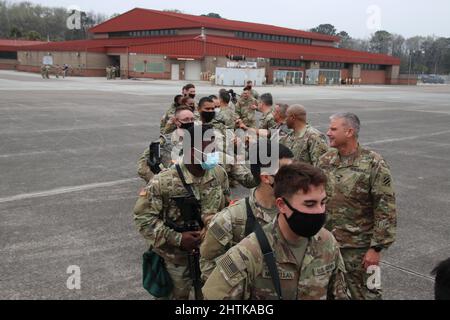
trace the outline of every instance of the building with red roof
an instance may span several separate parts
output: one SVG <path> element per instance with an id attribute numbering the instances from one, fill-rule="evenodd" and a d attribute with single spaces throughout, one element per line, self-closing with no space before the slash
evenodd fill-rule
<path id="1" fill-rule="evenodd" d="M 391 56 L 343 49 L 339 48 L 339 37 L 268 25 L 146 9 L 136 8 L 89 29 L 91 36 L 89 40 L 35 43 L 9 43 L 0 41 L 0 58 L 9 56 L 13 59 L 11 52 L 16 52 L 17 70 L 38 72 L 44 61 L 56 65 L 68 64 L 72 66 L 73 74 L 87 76 L 104 76 L 106 67 L 112 65 L 117 66 L 123 78 L 136 77 L 181 80 L 207 80 L 219 70 L 238 68 L 255 68 L 264 72 L 264 79 L 267 84 L 276 82 L 318 84 L 338 83 L 350 78 L 352 82 L 367 84 L 399 84 L 399 71 L 400 59 Z M 239 82 L 234 85 L 244 85 Z"/>

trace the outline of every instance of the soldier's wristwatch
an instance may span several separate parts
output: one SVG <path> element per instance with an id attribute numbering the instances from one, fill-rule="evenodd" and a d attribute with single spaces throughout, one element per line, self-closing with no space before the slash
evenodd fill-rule
<path id="1" fill-rule="evenodd" d="M 371 248 L 375 250 L 374 251 L 378 253 L 382 251 L 383 247 L 381 246 L 375 246 Z"/>

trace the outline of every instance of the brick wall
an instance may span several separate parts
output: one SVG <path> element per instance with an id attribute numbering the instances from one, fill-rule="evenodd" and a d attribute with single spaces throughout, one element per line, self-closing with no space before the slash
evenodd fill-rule
<path id="1" fill-rule="evenodd" d="M 361 80 L 362 78 L 361 84 L 386 84 L 386 71 L 384 70 L 361 70 Z"/>
<path id="2" fill-rule="evenodd" d="M 16 65 L 18 64 L 18 60 L 4 59 L 0 59 L 0 69 L 7 70 L 12 70 L 16 69 Z"/>

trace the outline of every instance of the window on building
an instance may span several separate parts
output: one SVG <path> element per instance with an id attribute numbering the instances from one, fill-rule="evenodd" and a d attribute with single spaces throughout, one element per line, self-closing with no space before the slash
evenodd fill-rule
<path id="1" fill-rule="evenodd" d="M 313 40 L 300 37 L 285 36 L 279 35 L 267 34 L 250 32 L 236 31 L 235 36 L 239 38 L 256 40 L 271 41 L 278 42 L 293 43 L 305 45 L 309 45 L 313 42 L 311 41 Z"/>
<path id="2" fill-rule="evenodd" d="M 271 66 L 286 67 L 304 67 L 305 65 L 305 63 L 303 61 L 299 60 L 279 59 L 273 58 L 275 59 L 270 59 L 270 62 Z"/>
<path id="3" fill-rule="evenodd" d="M 0 51 L 0 59 L 15 60 L 17 60 L 17 52 L 12 52 Z"/>

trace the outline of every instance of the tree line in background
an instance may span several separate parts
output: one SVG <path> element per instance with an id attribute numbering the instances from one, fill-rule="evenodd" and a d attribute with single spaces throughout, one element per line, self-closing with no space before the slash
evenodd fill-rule
<path id="1" fill-rule="evenodd" d="M 362 39 L 352 38 L 346 31 L 338 31 L 332 24 L 322 24 L 309 30 L 310 31 L 328 35 L 339 36 L 341 40 L 340 47 L 348 49 L 393 55 L 401 59 L 401 73 L 408 73 L 410 69 L 412 73 L 445 74 L 450 74 L 450 38 L 427 36 L 416 36 L 407 39 L 400 35 L 387 32 L 383 30 L 375 32 L 369 39 Z M 55 41 L 85 39 L 88 37 L 88 29 L 117 15 L 109 16 L 93 12 L 83 12 L 81 16 L 82 28 L 78 30 L 69 30 L 66 23 L 68 18 L 71 14 L 66 8 L 58 7 L 49 7 L 33 4 L 29 2 L 11 3 L 7 1 L 0 0 L 0 38 Z M 223 19 L 218 13 L 208 13 L 201 16 Z M 183 13 L 182 11 L 175 9 L 169 9 L 164 11 Z"/>
<path id="2" fill-rule="evenodd" d="M 52 41 L 72 40 L 87 39 L 87 32 L 89 28 L 110 18 L 109 16 L 93 12 L 81 12 L 81 30 L 70 30 L 67 26 L 67 20 L 73 12 L 69 12 L 67 8 L 59 7 L 49 7 L 31 3 L 29 2 L 11 3 L 7 1 L 0 0 L 0 38 Z"/>
<path id="3" fill-rule="evenodd" d="M 334 36 L 339 36 L 341 39 L 340 47 L 353 50 L 364 51 L 375 53 L 388 54 L 402 59 L 400 67 L 401 73 L 408 73 L 411 69 L 411 73 L 422 74 L 450 74 L 450 38 L 430 36 L 416 36 L 407 39 L 400 35 L 391 33 L 384 30 L 377 31 L 368 39 L 353 39 L 347 32 L 343 31 L 338 32 L 336 28 L 330 24 L 322 24 L 309 30 L 311 31 Z"/>

